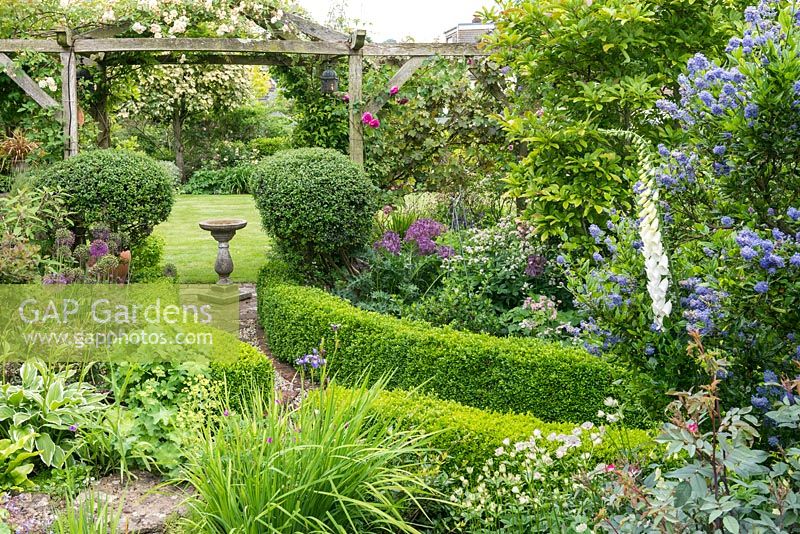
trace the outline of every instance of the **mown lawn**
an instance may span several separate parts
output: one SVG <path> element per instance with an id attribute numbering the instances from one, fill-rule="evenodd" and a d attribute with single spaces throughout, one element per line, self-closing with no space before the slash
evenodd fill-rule
<path id="1" fill-rule="evenodd" d="M 215 283 L 218 277 L 214 270 L 214 263 L 216 256 L 217 244 L 208 232 L 201 230 L 198 225 L 201 220 L 215 218 L 242 218 L 248 221 L 248 226 L 238 232 L 232 241 L 230 250 L 234 263 L 233 280 L 237 282 L 254 282 L 270 245 L 270 239 L 261 229 L 260 218 L 251 195 L 179 195 L 168 220 L 157 227 L 155 231 L 166 239 L 165 262 L 176 264 L 181 283 Z"/>

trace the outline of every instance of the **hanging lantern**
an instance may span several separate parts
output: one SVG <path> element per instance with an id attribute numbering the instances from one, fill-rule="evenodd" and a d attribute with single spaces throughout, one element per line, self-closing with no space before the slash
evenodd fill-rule
<path id="1" fill-rule="evenodd" d="M 336 72 L 329 64 L 322 73 L 321 76 L 321 92 L 324 94 L 332 94 L 338 92 L 338 84 L 339 80 Z"/>

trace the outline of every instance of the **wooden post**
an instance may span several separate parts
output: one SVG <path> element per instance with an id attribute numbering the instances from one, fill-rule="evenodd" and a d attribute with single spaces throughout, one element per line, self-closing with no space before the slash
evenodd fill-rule
<path id="1" fill-rule="evenodd" d="M 363 95 L 362 87 L 363 79 L 363 48 L 366 32 L 361 30 L 353 33 L 350 44 L 348 88 L 350 97 L 349 108 L 349 139 L 350 157 L 353 162 L 363 167 L 364 161 L 364 133 L 360 115 L 360 108 Z"/>
<path id="2" fill-rule="evenodd" d="M 78 110 L 77 81 L 77 59 L 73 48 L 70 42 L 71 38 L 68 32 L 58 32 L 58 42 L 63 46 L 68 45 L 60 54 L 62 66 L 62 101 L 63 111 L 62 115 L 64 136 L 65 140 L 64 159 L 77 155 L 78 151 Z"/>

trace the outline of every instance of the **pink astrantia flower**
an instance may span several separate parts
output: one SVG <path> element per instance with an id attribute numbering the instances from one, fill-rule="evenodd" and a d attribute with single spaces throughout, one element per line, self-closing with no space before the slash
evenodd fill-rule
<path id="1" fill-rule="evenodd" d="M 697 433 L 699 429 L 699 425 L 697 423 L 693 421 L 689 421 L 686 426 L 687 429 L 690 433 L 695 434 Z"/>
<path id="2" fill-rule="evenodd" d="M 369 112 L 365 112 L 362 116 L 362 121 L 364 124 L 371 125 L 372 120 L 374 119 L 373 115 Z"/>
<path id="3" fill-rule="evenodd" d="M 376 129 L 380 127 L 380 120 L 376 117 L 375 117 L 369 122 L 369 126 Z"/>
<path id="4" fill-rule="evenodd" d="M 342 96 L 342 100 L 346 103 L 349 103 L 350 101 L 350 96 L 349 94 L 345 94 Z"/>
<path id="5" fill-rule="evenodd" d="M 392 97 L 393 96 L 399 93 L 399 87 L 397 86 L 392 86 L 389 91 L 389 93 Z"/>

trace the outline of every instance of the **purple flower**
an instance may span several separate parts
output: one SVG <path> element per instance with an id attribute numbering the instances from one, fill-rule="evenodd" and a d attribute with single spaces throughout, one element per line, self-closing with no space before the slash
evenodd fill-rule
<path id="1" fill-rule="evenodd" d="M 723 216 L 720 220 L 721 225 L 725 228 L 729 228 L 733 226 L 734 222 L 734 221 L 731 217 L 727 216 Z"/>
<path id="2" fill-rule="evenodd" d="M 334 333 L 339 331 L 341 328 L 341 324 L 333 323 L 331 323 L 330 326 L 331 329 Z"/>
<path id="3" fill-rule="evenodd" d="M 561 266 L 565 265 L 566 264 L 566 260 L 564 256 L 562 255 L 558 255 L 556 259 L 556 263 Z"/>
<path id="4" fill-rule="evenodd" d="M 597 240 L 603 233 L 603 231 L 596 224 L 592 224 L 589 228 L 589 234 L 594 238 Z"/>
<path id="5" fill-rule="evenodd" d="M 223 412 L 223 416 L 226 417 L 227 417 L 231 414 L 229 414 L 229 411 L 230 410 L 226 409 Z"/>
<path id="6" fill-rule="evenodd" d="M 373 119 L 373 115 L 369 112 L 365 112 L 362 116 L 362 122 L 367 125 L 369 125 Z"/>
<path id="7" fill-rule="evenodd" d="M 349 103 L 351 99 L 350 95 L 349 94 L 345 94 L 342 96 L 342 100 L 346 103 Z"/>
<path id="8" fill-rule="evenodd" d="M 391 205 L 386 204 L 381 210 L 384 215 L 388 216 L 392 214 L 395 210 L 395 208 Z"/>
<path id="9" fill-rule="evenodd" d="M 409 100 L 407 97 L 402 97 L 404 98 L 401 98 L 396 102 L 400 105 L 404 105 L 408 104 Z"/>
<path id="10" fill-rule="evenodd" d="M 647 345 L 645 349 L 645 354 L 648 356 L 653 356 L 655 353 L 656 352 L 654 347 L 651 345 Z"/>
<path id="11" fill-rule="evenodd" d="M 446 259 L 452 257 L 455 253 L 454 247 L 444 245 L 436 246 L 436 252 L 438 256 L 442 259 Z"/>
<path id="12" fill-rule="evenodd" d="M 770 447 L 774 448 L 778 448 L 780 445 L 780 441 L 778 437 L 776 436 L 770 436 L 768 439 L 768 443 Z"/>
<path id="13" fill-rule="evenodd" d="M 390 96 L 394 96 L 399 93 L 399 87 L 397 86 L 392 86 L 389 91 Z"/>
<path id="14" fill-rule="evenodd" d="M 402 245 L 399 235 L 392 231 L 385 232 L 380 240 L 374 243 L 373 247 L 376 251 L 382 249 L 394 255 L 398 255 L 401 251 Z"/>
<path id="15" fill-rule="evenodd" d="M 295 361 L 295 364 L 302 367 L 309 366 L 314 369 L 317 369 L 323 366 L 327 363 L 325 358 L 321 355 L 318 349 L 313 349 L 311 354 L 307 354 L 300 358 Z"/>
<path id="16" fill-rule="evenodd" d="M 759 108 L 757 104 L 753 103 L 750 103 L 746 105 L 744 113 L 745 118 L 750 119 L 757 119 L 759 112 Z"/>
<path id="17" fill-rule="evenodd" d="M 723 145 L 717 145 L 712 150 L 715 155 L 720 156 L 724 155 L 726 151 L 726 147 Z"/>
<path id="18" fill-rule="evenodd" d="M 69 283 L 69 281 L 65 275 L 61 273 L 55 273 L 44 275 L 41 282 L 45 285 L 55 285 L 59 284 L 64 285 Z"/>
<path id="19" fill-rule="evenodd" d="M 75 432 L 79 429 L 78 428 L 77 424 L 73 424 L 68 427 L 68 429 L 69 431 L 74 433 Z"/>
<path id="20" fill-rule="evenodd" d="M 598 252 L 595 252 L 592 257 L 594 260 L 595 261 L 599 263 L 603 262 L 604 260 L 603 256 Z"/>
<path id="21" fill-rule="evenodd" d="M 769 285 L 768 282 L 764 281 L 760 281 L 756 283 L 754 287 L 754 291 L 759 294 L 763 294 L 767 293 L 769 289 Z"/>
<path id="22" fill-rule="evenodd" d="M 751 404 L 754 408 L 765 411 L 770 408 L 770 402 L 766 397 L 753 395 L 751 398 Z"/>
<path id="23" fill-rule="evenodd" d="M 374 129 L 376 129 L 380 127 L 380 121 L 377 117 L 373 117 L 369 122 L 369 126 Z"/>
<path id="24" fill-rule="evenodd" d="M 96 239 L 91 242 L 89 249 L 91 256 L 95 258 L 99 258 L 108 254 L 109 250 L 108 244 L 104 240 Z"/>
<path id="25" fill-rule="evenodd" d="M 525 273 L 528 277 L 535 278 L 540 276 L 544 273 L 547 262 L 547 260 L 544 256 L 540 255 L 530 255 L 527 259 L 527 265 L 525 269 Z"/>
<path id="26" fill-rule="evenodd" d="M 770 370 L 764 370 L 763 375 L 764 383 L 769 384 L 774 384 L 778 383 L 778 377 L 776 373 L 774 371 Z"/>
<path id="27" fill-rule="evenodd" d="M 797 208 L 791 207 L 787 210 L 787 214 L 793 221 L 797 221 L 800 220 L 800 212 Z"/>
<path id="28" fill-rule="evenodd" d="M 789 262 L 791 266 L 796 267 L 800 267 L 800 253 L 796 253 L 790 258 Z"/>
<path id="29" fill-rule="evenodd" d="M 271 444 L 273 443 L 273 439 L 272 437 L 268 437 L 267 440 L 267 444 Z"/>
<path id="30" fill-rule="evenodd" d="M 750 261 L 754 259 L 758 256 L 758 252 L 749 246 L 745 246 L 740 249 L 740 253 L 743 259 Z"/>
<path id="31" fill-rule="evenodd" d="M 432 219 L 425 218 L 421 218 L 412 223 L 406 232 L 404 239 L 405 242 L 416 242 L 419 254 L 426 255 L 435 253 L 437 246 L 434 239 L 441 235 L 447 229 L 444 225 Z"/>

